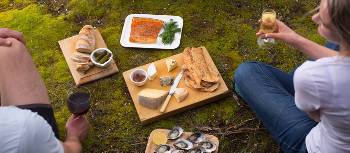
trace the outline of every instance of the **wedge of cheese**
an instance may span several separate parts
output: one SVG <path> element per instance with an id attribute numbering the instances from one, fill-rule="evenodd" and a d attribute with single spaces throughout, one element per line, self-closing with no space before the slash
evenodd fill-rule
<path id="1" fill-rule="evenodd" d="M 177 102 L 181 102 L 185 100 L 189 93 L 185 88 L 176 88 L 174 95 L 175 99 L 176 97 Z"/>
<path id="2" fill-rule="evenodd" d="M 154 63 L 153 63 L 151 64 L 150 64 L 147 71 L 148 79 L 150 80 L 154 80 L 155 79 L 157 75 L 157 71 L 156 67 Z"/>
<path id="3" fill-rule="evenodd" d="M 152 109 L 156 109 L 160 107 L 166 98 L 168 94 L 168 91 L 153 89 L 144 89 L 138 93 L 138 100 L 139 104 L 145 107 Z"/>
<path id="4" fill-rule="evenodd" d="M 173 70 L 177 67 L 177 63 L 176 60 L 172 59 L 166 59 L 165 61 L 168 71 L 169 72 Z"/>

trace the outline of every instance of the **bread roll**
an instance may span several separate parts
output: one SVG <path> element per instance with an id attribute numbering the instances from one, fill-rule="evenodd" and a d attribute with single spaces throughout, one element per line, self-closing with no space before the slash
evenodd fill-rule
<path id="1" fill-rule="evenodd" d="M 75 49 L 79 52 L 85 53 L 89 53 L 89 54 L 95 49 L 96 43 L 95 32 L 94 27 L 93 27 L 90 25 L 85 25 L 81 30 L 79 33 L 78 39 L 76 43 Z"/>

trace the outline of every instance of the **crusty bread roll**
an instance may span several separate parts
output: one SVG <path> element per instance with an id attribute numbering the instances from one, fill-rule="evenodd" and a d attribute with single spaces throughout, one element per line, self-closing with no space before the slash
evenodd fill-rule
<path id="1" fill-rule="evenodd" d="M 75 49 L 79 52 L 85 53 L 89 53 L 90 54 L 95 48 L 96 43 L 95 32 L 94 27 L 93 27 L 90 25 L 85 25 L 81 30 L 79 33 L 78 39 L 76 43 Z"/>

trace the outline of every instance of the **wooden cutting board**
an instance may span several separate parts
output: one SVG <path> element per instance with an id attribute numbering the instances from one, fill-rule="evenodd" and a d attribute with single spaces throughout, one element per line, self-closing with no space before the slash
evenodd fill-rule
<path id="1" fill-rule="evenodd" d="M 100 68 L 96 67 L 96 66 L 92 68 L 85 74 L 79 73 L 76 69 L 76 65 L 71 59 L 72 56 L 73 58 L 73 54 L 76 50 L 75 49 L 75 43 L 78 38 L 78 34 L 74 36 L 63 40 L 61 40 L 58 42 L 63 53 L 71 73 L 77 86 L 100 79 L 101 78 L 106 77 L 113 74 L 118 72 L 118 69 L 114 61 L 114 59 L 109 67 L 105 68 Z M 107 48 L 107 46 L 100 33 L 96 28 L 95 32 L 96 44 L 96 48 Z"/>
<path id="2" fill-rule="evenodd" d="M 168 57 L 177 61 L 178 65 L 176 69 L 170 72 L 167 71 L 167 68 L 165 63 L 165 59 L 159 60 L 154 62 L 156 66 L 158 73 L 157 78 L 151 81 L 149 79 L 144 86 L 139 87 L 133 84 L 130 80 L 130 75 L 134 69 L 124 72 L 123 76 L 129 90 L 131 96 L 139 117 L 142 124 L 146 124 L 175 114 L 183 111 L 203 105 L 217 100 L 226 96 L 230 92 L 220 74 L 220 85 L 218 89 L 213 92 L 203 92 L 187 87 L 184 82 L 184 78 L 179 82 L 178 88 L 186 88 L 189 93 L 188 97 L 182 102 L 178 103 L 173 95 L 166 110 L 164 113 L 160 113 L 160 108 L 155 110 L 154 109 L 150 109 L 140 105 L 138 102 L 138 98 L 137 94 L 143 89 L 149 88 L 169 91 L 171 86 L 164 87 L 160 86 L 160 76 L 172 76 L 175 78 L 178 73 L 179 73 L 184 62 L 182 57 L 182 53 L 170 57 Z M 203 52 L 204 56 L 207 56 L 210 60 L 208 64 L 211 64 L 216 71 L 218 71 L 207 50 L 203 46 Z M 136 68 L 141 68 L 147 71 L 147 70 L 149 64 L 144 65 Z"/>
<path id="3" fill-rule="evenodd" d="M 150 134 L 145 152 L 146 153 L 153 153 L 155 150 L 157 146 L 157 145 L 152 142 L 152 134 Z M 219 142 L 218 138 L 212 135 L 205 134 L 206 140 L 213 142 L 217 147 L 218 149 L 219 147 Z M 152 131 L 152 133 L 155 132 L 163 132 L 167 134 L 171 130 L 163 129 L 156 129 Z M 191 132 L 184 132 L 184 133 L 180 138 L 186 139 L 192 134 L 194 134 Z M 176 141 L 170 141 L 168 140 L 167 144 L 171 145 Z M 219 148 L 218 150 L 217 148 L 217 150 L 212 153 L 218 153 Z"/>

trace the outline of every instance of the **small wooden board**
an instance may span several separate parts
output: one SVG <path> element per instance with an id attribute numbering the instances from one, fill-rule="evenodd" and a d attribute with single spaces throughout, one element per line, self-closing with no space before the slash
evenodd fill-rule
<path id="1" fill-rule="evenodd" d="M 100 68 L 96 67 L 96 66 L 90 69 L 86 74 L 82 74 L 77 71 L 76 69 L 76 65 L 71 59 L 71 58 L 76 50 L 75 49 L 75 43 L 79 35 L 75 35 L 75 36 L 62 40 L 58 42 L 63 53 L 71 73 L 77 86 L 100 79 L 101 78 L 106 77 L 113 74 L 118 72 L 118 69 L 114 61 L 114 59 L 109 67 L 105 68 Z M 100 33 L 96 28 L 95 34 L 96 42 L 96 48 L 107 48 L 107 46 Z"/>
<path id="2" fill-rule="evenodd" d="M 153 153 L 157 146 L 152 142 L 152 134 L 150 134 L 145 152 L 146 153 Z M 213 142 L 217 147 L 218 148 L 219 148 L 219 142 L 218 138 L 212 135 L 205 134 L 206 140 Z M 192 134 L 194 133 L 191 132 L 184 132 L 184 133 L 180 138 L 186 139 Z M 152 133 L 155 132 L 163 132 L 167 134 L 170 130 L 164 129 L 156 129 L 152 131 Z M 172 145 L 175 141 L 169 141 L 168 139 L 168 144 Z M 219 149 L 217 149 L 214 153 L 218 153 L 218 151 Z"/>
<path id="3" fill-rule="evenodd" d="M 184 62 L 182 57 L 182 53 L 169 57 L 169 58 L 177 60 L 178 65 L 176 69 L 168 73 L 164 59 L 154 62 L 156 66 L 158 73 L 157 77 L 153 81 L 148 80 L 144 86 L 139 87 L 133 84 L 130 80 L 130 75 L 134 69 L 132 69 L 123 73 L 123 76 L 128 88 L 139 117 L 142 124 L 146 124 L 172 115 L 183 111 L 203 105 L 217 100 L 226 96 L 229 91 L 224 81 L 220 75 L 220 85 L 218 89 L 213 92 L 203 92 L 187 87 L 184 82 L 184 78 L 179 82 L 178 88 L 186 88 L 189 93 L 188 97 L 183 101 L 178 103 L 173 95 L 170 101 L 165 112 L 163 113 L 160 112 L 160 108 L 158 109 L 150 109 L 140 105 L 138 102 L 138 98 L 137 94 L 143 89 L 149 88 L 169 91 L 171 86 L 164 87 L 160 86 L 159 76 L 172 76 L 175 78 L 178 73 L 179 73 Z M 217 71 L 217 69 L 209 54 L 207 50 L 203 46 L 203 54 L 210 59 L 210 63 Z M 149 63 L 143 66 L 137 67 L 143 69 L 147 71 Z"/>

